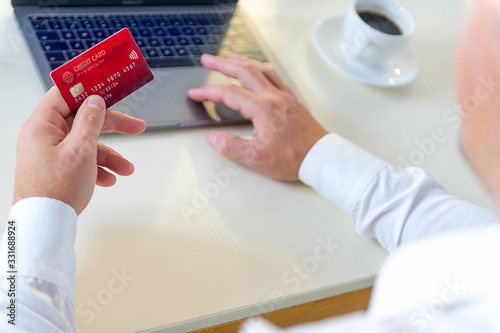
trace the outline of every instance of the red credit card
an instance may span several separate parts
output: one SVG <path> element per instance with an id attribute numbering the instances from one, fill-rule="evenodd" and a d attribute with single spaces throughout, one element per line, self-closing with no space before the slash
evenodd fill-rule
<path id="1" fill-rule="evenodd" d="M 89 95 L 99 95 L 105 99 L 108 108 L 154 79 L 154 77 L 147 63 L 142 55 L 129 30 L 125 28 L 52 71 L 50 75 L 74 115 L 80 106 Z"/>

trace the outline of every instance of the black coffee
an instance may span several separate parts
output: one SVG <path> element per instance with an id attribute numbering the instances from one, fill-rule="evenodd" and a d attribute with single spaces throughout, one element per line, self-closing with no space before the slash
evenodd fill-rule
<path id="1" fill-rule="evenodd" d="M 373 28 L 384 33 L 392 35 L 401 35 L 402 33 L 401 29 L 397 26 L 394 22 L 384 15 L 376 12 L 370 11 L 359 11 L 358 14 L 364 22 Z"/>

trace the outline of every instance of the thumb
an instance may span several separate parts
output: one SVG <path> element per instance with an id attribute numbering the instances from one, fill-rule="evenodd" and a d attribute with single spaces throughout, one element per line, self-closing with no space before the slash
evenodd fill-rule
<path id="1" fill-rule="evenodd" d="M 228 132 L 212 131 L 208 136 L 208 143 L 220 154 L 238 163 L 248 166 L 252 166 L 257 155 L 257 151 L 250 140 L 243 139 Z"/>
<path id="2" fill-rule="evenodd" d="M 80 149 L 83 154 L 92 152 L 97 149 L 97 142 L 104 122 L 106 106 L 103 98 L 96 95 L 92 95 L 86 99 L 86 100 L 80 107 L 74 118 L 71 130 L 68 135 L 67 140 Z M 88 152 L 85 148 L 89 148 Z"/>

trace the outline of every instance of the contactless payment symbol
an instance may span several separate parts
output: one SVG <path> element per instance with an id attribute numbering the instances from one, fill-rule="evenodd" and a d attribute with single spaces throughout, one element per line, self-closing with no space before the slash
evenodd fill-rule
<path id="1" fill-rule="evenodd" d="M 138 55 L 134 49 L 130 54 L 129 56 L 131 60 L 137 60 L 139 59 Z"/>
<path id="2" fill-rule="evenodd" d="M 73 81 L 74 77 L 73 73 L 68 71 L 66 71 L 65 73 L 64 71 L 62 78 L 65 83 L 71 83 Z"/>

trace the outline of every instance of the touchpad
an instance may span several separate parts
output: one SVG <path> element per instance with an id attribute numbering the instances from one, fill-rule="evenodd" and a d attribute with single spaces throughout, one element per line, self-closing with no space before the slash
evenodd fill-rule
<path id="1" fill-rule="evenodd" d="M 216 103 L 208 101 L 203 102 L 203 107 L 204 106 L 209 116 L 214 120 L 218 122 L 231 121 L 249 121 L 248 118 L 244 117 L 241 113 L 230 108 L 226 105 L 222 103 Z"/>

